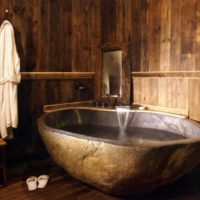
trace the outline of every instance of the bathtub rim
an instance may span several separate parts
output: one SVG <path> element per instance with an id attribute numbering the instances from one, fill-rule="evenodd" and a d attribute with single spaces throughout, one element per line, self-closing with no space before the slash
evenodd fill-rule
<path id="1" fill-rule="evenodd" d="M 147 140 L 147 139 L 131 143 L 124 143 L 122 142 L 109 139 L 102 139 L 94 137 L 88 136 L 82 135 L 84 134 L 75 133 L 68 131 L 66 131 L 48 126 L 45 122 L 44 120 L 46 116 L 52 113 L 67 110 L 76 110 L 74 109 L 81 110 L 94 110 L 101 111 L 116 112 L 116 110 L 115 109 L 103 108 L 90 107 L 82 106 L 73 106 L 71 107 L 63 108 L 50 111 L 44 113 L 38 118 L 37 122 L 38 126 L 43 127 L 41 128 L 49 131 L 50 129 L 51 133 L 64 135 L 76 138 L 93 141 L 111 144 L 114 145 L 128 147 L 152 147 L 150 148 L 159 147 L 169 146 L 180 145 L 187 145 L 200 142 L 200 136 L 191 138 L 182 139 L 170 141 L 163 141 Z M 147 110 L 139 110 L 131 109 L 130 112 L 154 113 L 157 114 L 165 115 L 187 120 L 188 121 L 192 124 L 200 128 L 200 124 L 197 122 L 193 120 L 189 119 L 185 116 L 174 114 L 157 111 Z"/>

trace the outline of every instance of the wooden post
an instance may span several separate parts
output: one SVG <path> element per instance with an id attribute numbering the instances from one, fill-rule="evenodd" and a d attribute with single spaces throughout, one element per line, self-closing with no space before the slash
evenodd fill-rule
<path id="1" fill-rule="evenodd" d="M 0 186 L 4 186 L 6 184 L 7 180 L 6 170 L 5 155 L 5 145 L 7 144 L 4 140 L 0 139 L 0 149 L 1 153 L 0 166 L 0 172 L 2 175 L 3 180 L 0 184 Z"/>

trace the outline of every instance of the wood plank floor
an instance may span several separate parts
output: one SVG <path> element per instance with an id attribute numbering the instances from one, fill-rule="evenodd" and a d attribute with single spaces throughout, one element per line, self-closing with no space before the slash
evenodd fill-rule
<path id="1" fill-rule="evenodd" d="M 13 172 L 12 169 L 9 173 L 7 186 L 0 188 L 0 200 L 123 200 L 127 199 L 140 200 L 200 200 L 200 170 L 196 170 L 187 176 L 183 178 L 175 183 L 169 185 L 159 189 L 153 193 L 142 196 L 137 196 L 129 198 L 119 198 L 108 195 L 100 191 L 86 185 L 78 181 L 70 176 L 58 167 L 52 162 L 40 162 L 36 164 L 34 163 L 23 165 L 17 168 Z M 50 175 L 51 179 L 45 189 L 38 189 L 34 191 L 28 191 L 25 180 L 29 176 L 34 175 L 38 176 L 45 173 Z"/>

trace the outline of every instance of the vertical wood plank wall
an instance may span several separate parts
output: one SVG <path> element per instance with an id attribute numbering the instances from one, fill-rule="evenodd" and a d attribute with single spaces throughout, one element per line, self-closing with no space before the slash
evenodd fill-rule
<path id="1" fill-rule="evenodd" d="M 73 78 L 68 79 L 64 78 L 62 74 L 54 79 L 53 72 L 95 72 L 96 64 L 96 53 L 100 40 L 100 0 L 59 0 L 53 1 L 47 0 L 43 1 L 37 0 L 2 0 L 0 4 L 0 23 L 7 19 L 13 24 L 14 28 L 17 48 L 21 61 L 21 72 L 52 72 L 51 79 L 23 79 L 19 86 L 19 127 L 15 131 L 15 135 L 13 140 L 9 141 L 8 150 L 8 157 L 18 157 L 18 159 L 38 149 L 39 139 L 37 132 L 37 127 L 36 123 L 37 119 L 42 113 L 44 104 L 55 104 L 78 101 L 94 99 L 94 77 L 88 78 L 73 79 Z M 86 91 L 81 91 L 76 90 L 77 85 L 82 85 L 86 86 Z M 7 8 L 9 11 L 8 15 L 4 15 Z"/>
<path id="2" fill-rule="evenodd" d="M 140 49 L 138 49 L 141 53 L 140 61 L 136 61 L 141 64 L 137 67 L 132 69 L 134 101 L 137 104 L 142 104 L 152 109 L 159 110 L 188 115 L 192 119 L 200 121 L 200 95 L 199 97 L 200 81 L 199 73 L 200 68 L 200 64 L 199 60 L 200 56 L 199 46 L 200 38 L 200 1 L 196 0 L 178 0 L 174 1 L 170 0 L 147 0 L 145 1 L 141 1 L 141 12 L 143 13 L 141 17 L 141 32 Z"/>
<path id="3" fill-rule="evenodd" d="M 131 52 L 131 63 L 133 82 L 133 98 L 134 103 L 142 104 L 146 104 L 149 108 L 159 110 L 188 115 L 193 119 L 200 121 L 199 112 L 200 114 L 200 107 L 198 103 L 200 99 L 198 95 L 199 76 L 194 76 L 200 69 L 200 1 L 196 0 L 141 0 L 102 0 L 102 12 L 101 16 L 102 26 L 102 43 L 129 43 Z M 182 72 L 193 72 L 193 75 L 185 73 L 184 77 Z M 156 72 L 166 72 L 163 76 Z M 172 75 L 167 72 L 177 72 Z M 196 100 L 192 100 L 195 96 Z M 155 72 L 154 76 L 151 74 Z"/>

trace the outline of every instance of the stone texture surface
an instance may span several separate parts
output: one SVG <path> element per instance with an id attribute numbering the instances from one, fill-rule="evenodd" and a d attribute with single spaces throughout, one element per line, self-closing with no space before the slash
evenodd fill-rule
<path id="1" fill-rule="evenodd" d="M 70 174 L 74 177 L 106 192 L 117 195 L 129 195 L 151 191 L 162 185 L 169 183 L 177 179 L 191 171 L 200 161 L 199 153 L 200 151 L 200 139 L 187 139 L 183 141 L 161 143 L 157 142 L 149 142 L 147 141 L 135 143 L 131 146 L 119 145 L 101 141 L 97 141 L 85 138 L 79 138 L 75 136 L 61 133 L 47 126 L 44 122 L 44 116 L 38 120 L 38 125 L 40 133 L 48 151 L 54 160 Z"/>

